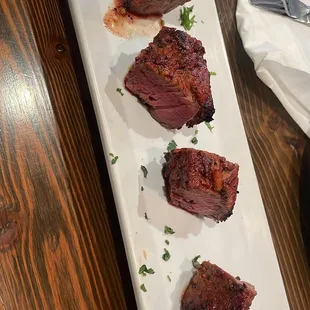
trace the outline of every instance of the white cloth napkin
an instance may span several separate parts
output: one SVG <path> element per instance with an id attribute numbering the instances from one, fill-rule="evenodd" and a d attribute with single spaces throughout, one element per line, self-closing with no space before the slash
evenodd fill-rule
<path id="1" fill-rule="evenodd" d="M 291 116 L 306 134 L 310 137 L 310 27 L 287 18 L 252 6 L 248 0 L 238 0 L 237 13 L 236 11 L 238 29 L 245 49 L 253 61 L 258 76 L 267 86 L 271 88 Z"/>

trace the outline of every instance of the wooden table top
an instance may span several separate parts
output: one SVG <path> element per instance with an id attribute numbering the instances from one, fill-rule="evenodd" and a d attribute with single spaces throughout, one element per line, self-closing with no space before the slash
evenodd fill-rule
<path id="1" fill-rule="evenodd" d="M 0 225 L 0 310 L 23 309 L 135 309 L 135 303 L 126 260 L 97 126 L 68 8 L 63 0 L 1 0 L 0 5 Z M 238 99 L 262 195 L 291 308 L 303 310 L 310 309 L 310 273 L 301 231 L 298 197 L 301 160 L 307 138 L 290 117 L 270 90 L 256 77 L 252 63 L 246 54 L 236 30 L 235 11 L 237 0 L 216 0 Z"/>

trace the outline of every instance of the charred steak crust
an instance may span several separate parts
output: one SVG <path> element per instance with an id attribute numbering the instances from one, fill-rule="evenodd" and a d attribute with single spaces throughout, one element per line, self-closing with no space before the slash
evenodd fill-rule
<path id="1" fill-rule="evenodd" d="M 207 67 L 207 62 L 203 57 L 205 50 L 201 42 L 182 31 L 173 28 L 163 27 L 152 43 L 137 56 L 125 79 L 125 86 L 129 91 L 147 105 L 152 116 L 156 120 L 163 126 L 169 129 L 179 129 L 185 124 L 190 127 L 205 120 L 209 122 L 213 119 L 214 109 L 210 83 L 210 74 Z"/>
<path id="2" fill-rule="evenodd" d="M 169 203 L 196 215 L 208 217 L 218 222 L 226 220 L 232 213 L 236 198 L 238 182 L 238 174 L 239 166 L 226 160 L 225 158 L 215 154 L 190 148 L 174 149 L 165 155 L 166 162 L 163 167 L 163 177 L 165 181 L 165 185 L 166 195 Z"/>
<path id="3" fill-rule="evenodd" d="M 183 296 L 181 303 L 181 310 L 205 310 L 209 309 L 224 310 L 248 310 L 250 307 L 254 298 L 257 294 L 254 287 L 249 283 L 238 280 L 217 266 L 209 262 L 205 261 L 200 266 L 192 278 Z"/>
<path id="4" fill-rule="evenodd" d="M 185 4 L 185 3 L 191 1 L 189 0 L 125 0 L 124 3 L 124 7 L 130 12 L 136 15 L 144 16 L 157 15 L 162 15 L 167 13 L 179 6 Z"/>

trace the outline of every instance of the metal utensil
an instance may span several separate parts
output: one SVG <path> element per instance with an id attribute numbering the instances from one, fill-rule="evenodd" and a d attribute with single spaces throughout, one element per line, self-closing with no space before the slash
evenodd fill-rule
<path id="1" fill-rule="evenodd" d="M 285 7 L 287 13 L 290 17 L 295 18 L 301 18 L 306 15 L 310 13 L 310 7 L 306 5 L 302 2 L 298 0 L 283 0 L 283 3 Z"/>
<path id="2" fill-rule="evenodd" d="M 309 25 L 310 25 L 310 7 L 298 0 L 250 0 L 251 4 L 268 10 L 282 15 L 286 15 L 292 18 L 297 21 L 305 23 Z"/>

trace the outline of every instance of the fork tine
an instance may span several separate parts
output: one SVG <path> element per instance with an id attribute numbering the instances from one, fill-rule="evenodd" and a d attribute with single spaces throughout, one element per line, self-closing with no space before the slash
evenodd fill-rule
<path id="1" fill-rule="evenodd" d="M 282 15 L 287 13 L 283 4 L 282 0 L 277 1 L 277 2 L 270 0 L 250 0 L 252 4 L 259 7 L 264 8 L 268 10 Z"/>
<path id="2" fill-rule="evenodd" d="M 282 0 L 275 1 L 271 0 L 252 0 L 250 1 L 254 4 L 264 5 L 265 4 L 275 5 L 279 6 L 279 5 L 283 6 L 283 4 Z"/>
<path id="3" fill-rule="evenodd" d="M 310 25 L 310 6 L 308 6 L 298 0 L 250 0 L 251 4 L 258 7 L 283 15 L 286 15 L 294 19 L 304 23 Z"/>
<path id="4" fill-rule="evenodd" d="M 268 6 L 278 8 L 283 8 L 284 10 L 284 7 L 282 3 L 276 3 L 278 4 L 266 2 L 264 1 L 265 2 L 260 2 L 255 5 L 264 6 Z"/>

